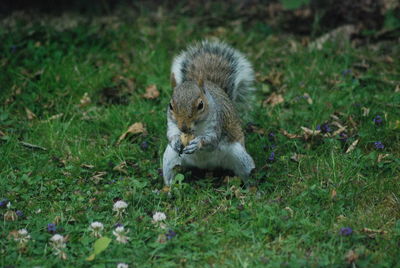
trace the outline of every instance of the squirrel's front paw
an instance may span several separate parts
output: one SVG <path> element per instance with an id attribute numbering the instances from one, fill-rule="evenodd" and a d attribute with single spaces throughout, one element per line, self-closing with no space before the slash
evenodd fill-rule
<path id="1" fill-rule="evenodd" d="M 195 138 L 183 149 L 183 153 L 186 154 L 193 154 L 193 153 L 201 148 L 202 144 L 201 138 Z"/>
<path id="2" fill-rule="evenodd" d="M 179 154 L 182 154 L 182 151 L 184 147 L 181 141 L 179 136 L 176 136 L 171 142 L 171 146 L 174 150 L 175 151 Z"/>

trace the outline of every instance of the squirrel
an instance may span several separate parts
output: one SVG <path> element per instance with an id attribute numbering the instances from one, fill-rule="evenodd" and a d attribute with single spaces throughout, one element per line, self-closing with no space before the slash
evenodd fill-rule
<path id="1" fill-rule="evenodd" d="M 255 167 L 254 161 L 245 149 L 244 136 L 241 119 L 238 113 L 243 113 L 251 108 L 251 99 L 253 91 L 254 72 L 250 63 L 243 54 L 224 43 L 217 41 L 205 41 L 194 43 L 174 58 L 171 70 L 171 84 L 173 92 L 167 111 L 167 130 L 168 144 L 163 155 L 163 173 L 164 181 L 167 186 L 171 185 L 175 176 L 174 166 L 180 166 L 190 168 L 210 169 L 221 168 L 231 170 L 247 184 L 250 173 Z"/>

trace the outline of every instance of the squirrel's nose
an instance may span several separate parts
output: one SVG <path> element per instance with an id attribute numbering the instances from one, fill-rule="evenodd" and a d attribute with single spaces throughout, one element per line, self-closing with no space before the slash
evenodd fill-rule
<path id="1" fill-rule="evenodd" d="M 181 130 L 181 131 L 185 133 L 189 133 L 190 131 L 190 130 L 185 123 L 184 125 L 183 123 Z"/>

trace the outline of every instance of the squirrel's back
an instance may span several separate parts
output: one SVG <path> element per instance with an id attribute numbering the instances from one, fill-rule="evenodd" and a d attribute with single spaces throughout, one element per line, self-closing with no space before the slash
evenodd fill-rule
<path id="1" fill-rule="evenodd" d="M 202 41 L 190 46 L 173 60 L 172 72 L 178 85 L 186 81 L 210 81 L 226 92 L 229 97 L 235 104 L 236 108 L 246 106 L 252 94 L 253 89 L 252 85 L 254 80 L 254 72 L 251 65 L 244 55 L 222 42 L 218 42 Z"/>

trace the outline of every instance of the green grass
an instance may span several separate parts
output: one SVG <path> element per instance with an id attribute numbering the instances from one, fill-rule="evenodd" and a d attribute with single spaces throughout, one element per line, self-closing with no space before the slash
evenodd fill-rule
<path id="1" fill-rule="evenodd" d="M 0 266 L 29 267 L 76 266 L 115 267 L 120 261 L 135 267 L 205 267 L 259 267 L 263 266 L 314 267 L 328 266 L 339 267 L 349 265 L 347 254 L 352 249 L 357 256 L 354 263 L 359 267 L 399 267 L 400 215 L 400 93 L 394 90 L 400 83 L 400 46 L 394 42 L 356 48 L 327 44 L 321 51 L 311 51 L 301 45 L 300 38 L 286 34 L 261 32 L 250 24 L 234 22 L 215 27 L 192 18 L 163 13 L 123 16 L 115 20 L 82 22 L 61 31 L 50 19 L 23 21 L 10 28 L 0 27 L 0 94 L 0 129 L 4 134 L 0 139 L 0 197 L 11 201 L 13 210 L 21 210 L 26 215 L 15 221 L 3 221 L 0 225 Z M 206 37 L 216 37 L 227 42 L 247 55 L 261 78 L 273 73 L 282 73 L 282 78 L 274 83 L 257 81 L 259 92 L 252 122 L 266 134 L 249 131 L 246 135 L 246 144 L 256 163 L 257 191 L 251 191 L 241 187 L 236 180 L 228 182 L 218 177 L 195 180 L 186 172 L 184 182 L 173 187 L 170 193 L 153 191 L 164 188 L 159 171 L 162 153 L 166 145 L 166 108 L 170 97 L 169 72 L 172 57 L 191 42 Z M 281 131 L 302 135 L 302 126 L 312 129 L 327 122 L 335 132 L 333 113 L 346 128 L 347 142 L 341 141 L 338 136 L 289 139 Z M 103 234 L 113 239 L 108 248 L 89 263 L 86 259 L 91 253 L 95 239 L 88 228 L 92 221 L 100 221 L 106 226 Z M 47 223 L 56 223 L 60 234 L 67 236 L 67 260 L 61 260 L 51 252 Z M 159 235 L 167 232 L 152 224 L 152 216 L 157 210 L 167 215 L 166 226 L 178 234 L 166 243 L 157 242 Z M 10 231 L 26 228 L 32 236 L 25 251 L 18 250 L 17 243 L 9 238 Z M 120 135 L 134 122 L 143 122 L 148 133 L 117 142 Z M 118 244 L 111 233 L 118 221 L 131 231 L 129 244 Z M 118 220 L 112 210 L 114 202 L 120 198 L 129 204 L 124 218 Z M 142 98 L 146 86 L 157 84 L 161 96 L 153 101 Z M 261 104 L 273 91 L 283 95 L 285 101 L 275 106 Z M 45 147 L 46 151 L 30 149 L 21 145 L 21 141 Z M 351 227 L 354 232 L 347 237 L 339 234 L 342 227 Z M 81 107 L 80 101 L 86 91 L 92 101 Z M 365 233 L 362 228 L 379 229 L 386 234 Z M 351 153 L 344 153 L 354 140 L 360 140 Z M 125 160 L 126 166 L 122 172 L 113 168 Z M 37 116 L 31 120 L 26 117 L 26 107 Z M 379 114 L 384 122 L 377 126 L 372 120 Z M 304 156 L 297 162 L 290 160 L 294 153 Z M 373 145 L 380 140 L 386 148 L 379 150 Z M 275 162 L 268 161 L 271 151 L 275 151 Z M 306 92 L 312 98 L 312 105 L 303 96 Z M 97 179 L 92 177 L 100 172 L 107 172 Z M 0 208 L 0 214 L 6 214 L 7 208 Z M 360 63 L 367 64 L 369 68 L 359 68 Z M 364 107 L 370 110 L 368 115 L 363 114 Z M 386 154 L 385 158 L 378 163 L 378 157 Z M 93 165 L 86 169 L 83 164 Z"/>

